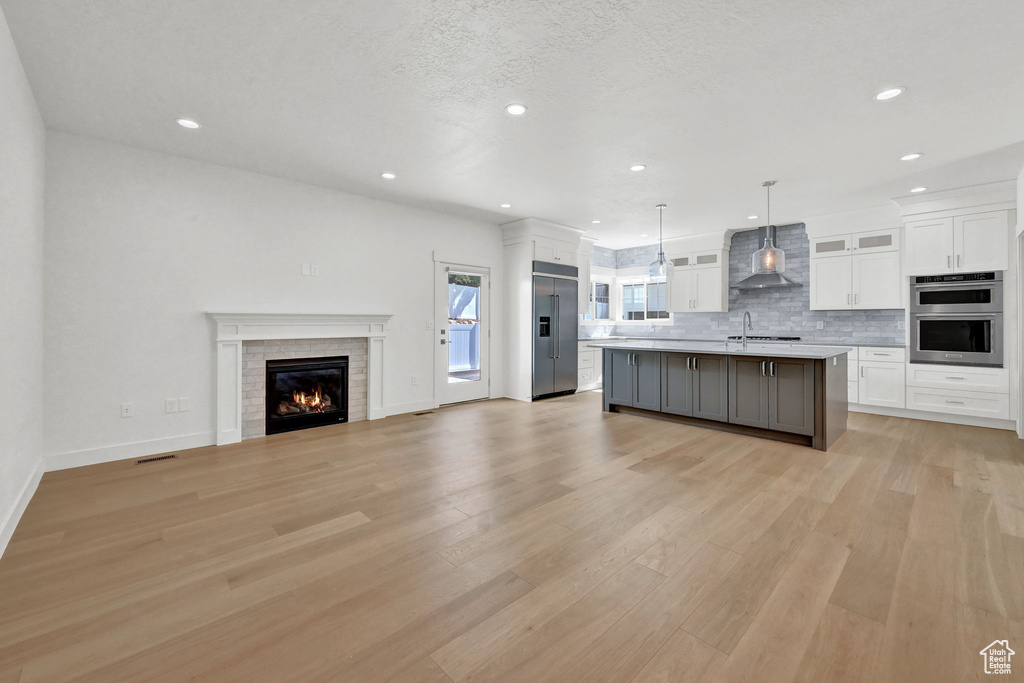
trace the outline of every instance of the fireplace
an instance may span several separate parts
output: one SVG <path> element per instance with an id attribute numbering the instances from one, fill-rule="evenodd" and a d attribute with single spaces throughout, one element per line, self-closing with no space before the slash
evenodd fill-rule
<path id="1" fill-rule="evenodd" d="M 348 355 L 335 357 L 277 360 L 266 360 L 266 435 L 344 422 L 348 422 Z"/>

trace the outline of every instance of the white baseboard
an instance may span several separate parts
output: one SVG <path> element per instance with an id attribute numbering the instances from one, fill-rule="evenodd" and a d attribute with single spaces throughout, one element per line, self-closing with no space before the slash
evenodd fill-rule
<path id="1" fill-rule="evenodd" d="M 1011 420 L 1006 420 L 958 415 L 945 413 L 863 405 L 859 404 L 849 404 L 849 411 L 879 415 L 948 423 L 969 426 L 973 426 L 1016 431 L 1018 426 Z"/>
<path id="2" fill-rule="evenodd" d="M 136 458 L 211 445 L 215 443 L 214 434 L 210 432 L 200 433 L 150 440 L 68 452 L 45 456 L 43 464 L 47 472 L 127 459 Z"/>
<path id="3" fill-rule="evenodd" d="M 429 410 L 437 407 L 437 404 L 431 399 L 411 402 L 401 404 L 389 405 L 386 410 L 388 416 L 410 413 Z"/>
<path id="4" fill-rule="evenodd" d="M 14 533 L 16 527 L 36 490 L 44 472 L 43 461 L 39 460 L 35 469 L 23 486 L 12 508 L 7 514 L 0 525 L 0 558 L 3 555 Z"/>

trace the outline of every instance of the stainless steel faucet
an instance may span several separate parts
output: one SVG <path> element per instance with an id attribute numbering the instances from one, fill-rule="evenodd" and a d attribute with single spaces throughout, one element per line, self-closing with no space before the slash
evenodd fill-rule
<path id="1" fill-rule="evenodd" d="M 742 347 L 745 351 L 747 347 L 747 331 L 753 329 L 752 326 L 751 316 L 749 311 L 744 311 L 743 320 L 741 324 Z"/>

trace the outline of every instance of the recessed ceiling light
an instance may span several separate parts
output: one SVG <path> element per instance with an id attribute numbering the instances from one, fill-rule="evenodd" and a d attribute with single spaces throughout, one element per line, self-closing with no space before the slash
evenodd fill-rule
<path id="1" fill-rule="evenodd" d="M 906 87 L 894 87 L 881 91 L 874 96 L 874 99 L 878 101 L 884 101 L 892 99 L 900 95 L 906 91 Z"/>
<path id="2" fill-rule="evenodd" d="M 759 216 L 757 215 L 750 215 L 746 218 L 748 218 L 748 220 L 754 220 L 758 219 Z"/>
<path id="3" fill-rule="evenodd" d="M 191 119 L 183 118 L 176 119 L 176 123 L 181 126 L 188 129 L 197 129 L 201 127 L 199 123 Z"/>
<path id="4" fill-rule="evenodd" d="M 397 178 L 395 174 L 390 172 L 389 172 L 384 172 L 379 175 L 383 178 L 389 180 Z"/>
<path id="5" fill-rule="evenodd" d="M 635 164 L 630 167 L 630 170 L 635 172 L 640 171 L 642 171 L 647 167 L 643 164 Z"/>
<path id="6" fill-rule="evenodd" d="M 504 203 L 500 205 L 500 208 L 502 208 L 506 209 L 511 208 L 511 204 L 505 203 Z"/>
<path id="7" fill-rule="evenodd" d="M 591 223 L 594 224 L 600 224 L 601 222 L 601 220 L 592 220 Z"/>
<path id="8" fill-rule="evenodd" d="M 923 155 L 920 153 L 910 153 L 900 157 L 900 161 L 908 161 L 918 159 Z"/>
<path id="9" fill-rule="evenodd" d="M 646 233 L 643 233 L 639 236 L 643 237 L 647 237 L 650 236 Z"/>
<path id="10" fill-rule="evenodd" d="M 913 188 L 909 191 L 912 193 L 919 193 L 927 191 L 927 187 L 920 186 L 918 187 Z"/>
<path id="11" fill-rule="evenodd" d="M 506 106 L 505 111 L 509 114 L 515 116 L 520 116 L 524 114 L 527 110 L 526 106 L 521 104 L 513 103 Z"/>

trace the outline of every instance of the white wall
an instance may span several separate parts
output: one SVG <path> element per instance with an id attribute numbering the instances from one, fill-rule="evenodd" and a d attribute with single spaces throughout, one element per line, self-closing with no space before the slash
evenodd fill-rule
<path id="1" fill-rule="evenodd" d="M 4 18 L 0 11 L 0 175 L 0 375 L 3 385 L 0 391 L 0 555 L 7 545 L 14 527 L 38 482 L 42 432 L 43 314 L 43 234 L 45 129 Z"/>
<path id="2" fill-rule="evenodd" d="M 204 312 L 282 312 L 393 313 L 385 359 L 384 405 L 390 414 L 433 406 L 434 334 L 425 324 L 433 315 L 433 257 L 492 268 L 495 282 L 501 282 L 502 242 L 499 228 L 495 225 L 53 131 L 47 152 L 46 325 L 48 407 L 56 417 L 47 427 L 45 451 L 65 466 L 213 442 L 214 344 Z M 492 396 L 501 396 L 501 347 L 492 347 Z M 164 414 L 164 398 L 191 397 L 191 412 Z M 501 338 L 501 290 L 492 291 L 495 346 Z M 319 277 L 300 276 L 302 263 L 319 264 Z M 134 405 L 135 418 L 120 418 L 121 403 Z"/>

